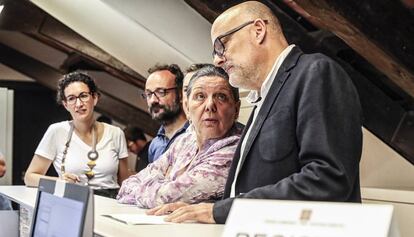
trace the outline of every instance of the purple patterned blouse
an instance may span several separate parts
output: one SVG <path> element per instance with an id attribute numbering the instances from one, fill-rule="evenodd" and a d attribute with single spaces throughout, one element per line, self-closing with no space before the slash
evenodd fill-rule
<path id="1" fill-rule="evenodd" d="M 135 204 L 143 208 L 152 208 L 165 203 L 180 201 L 188 203 L 196 203 L 208 200 L 216 199 L 222 196 L 229 169 L 241 134 L 242 128 L 234 125 L 225 138 L 208 140 L 199 152 L 196 139 L 196 133 L 192 127 L 186 132 L 179 136 L 166 152 L 157 160 L 137 174 L 130 177 L 123 182 L 117 198 L 120 203 Z"/>

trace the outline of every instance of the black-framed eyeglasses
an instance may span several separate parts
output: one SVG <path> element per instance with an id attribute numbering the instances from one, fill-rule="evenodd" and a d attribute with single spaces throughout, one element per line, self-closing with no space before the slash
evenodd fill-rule
<path id="1" fill-rule="evenodd" d="M 67 96 L 65 99 L 66 103 L 70 105 L 71 105 L 75 104 L 78 98 L 82 102 L 87 102 L 91 99 L 92 93 L 90 92 L 83 92 L 78 95 L 79 96 L 71 95 Z"/>
<path id="2" fill-rule="evenodd" d="M 255 20 L 251 20 L 225 33 L 220 35 L 214 40 L 212 56 L 214 57 L 216 55 L 219 57 L 223 57 L 225 50 L 225 46 L 221 39 L 232 34 L 233 34 L 247 26 L 255 22 Z M 262 20 L 266 23 L 269 22 L 266 20 Z"/>
<path id="3" fill-rule="evenodd" d="M 162 98 L 160 97 L 165 97 L 168 93 L 168 91 L 177 89 L 177 87 L 173 87 L 169 88 L 157 88 L 156 90 L 152 91 L 148 90 L 144 91 L 141 95 L 143 98 L 144 99 L 150 99 L 153 94 L 158 98 L 156 99 Z"/>

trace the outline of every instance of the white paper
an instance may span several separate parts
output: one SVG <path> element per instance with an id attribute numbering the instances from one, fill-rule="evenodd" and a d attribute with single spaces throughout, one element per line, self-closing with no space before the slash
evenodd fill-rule
<path id="1" fill-rule="evenodd" d="M 134 225 L 138 225 L 151 224 L 155 225 L 162 224 L 171 224 L 173 223 L 164 221 L 165 216 L 155 216 L 143 214 L 107 214 L 109 215 L 104 215 L 102 216 L 108 217 L 127 224 Z"/>
<path id="2" fill-rule="evenodd" d="M 63 197 L 65 192 L 66 182 L 63 180 L 59 179 L 57 180 L 56 181 L 55 186 L 54 195 L 59 197 Z"/>
<path id="3" fill-rule="evenodd" d="M 393 219 L 393 205 L 365 204 L 324 202 L 310 202 L 290 201 L 268 200 L 236 199 L 233 204 L 222 236 L 224 237 L 233 236 L 277 236 L 300 237 L 304 236 L 315 237 L 384 237 L 399 236 L 398 230 L 390 230 L 390 225 Z M 388 235 L 389 232 L 394 235 Z"/>

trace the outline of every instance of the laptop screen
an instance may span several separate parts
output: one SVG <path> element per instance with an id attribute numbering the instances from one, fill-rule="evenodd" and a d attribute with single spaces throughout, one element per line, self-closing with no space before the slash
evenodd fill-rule
<path id="1" fill-rule="evenodd" d="M 72 184 L 60 183 L 56 185 L 56 181 L 48 180 L 41 180 L 39 186 L 38 195 L 33 217 L 31 235 L 33 237 L 79 237 L 83 236 L 83 232 L 88 202 L 88 196 L 90 191 L 88 187 Z"/>
<path id="2" fill-rule="evenodd" d="M 82 221 L 83 211 L 83 203 L 71 199 L 58 197 L 52 194 L 46 193 L 48 192 L 43 192 L 40 196 L 39 204 L 37 214 L 37 219 L 35 223 L 33 236 L 36 237 L 55 237 L 53 236 L 65 237 L 80 236 L 81 232 Z"/>

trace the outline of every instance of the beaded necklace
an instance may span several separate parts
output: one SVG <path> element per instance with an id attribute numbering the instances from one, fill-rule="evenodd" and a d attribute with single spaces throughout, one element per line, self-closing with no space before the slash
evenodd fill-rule
<path id="1" fill-rule="evenodd" d="M 96 127 L 94 122 L 92 132 L 92 149 L 87 154 L 89 160 L 87 164 L 89 168 L 89 170 L 85 172 L 85 174 L 88 179 L 87 185 L 89 182 L 95 175 L 93 171 L 93 169 L 96 165 L 96 160 L 98 159 L 99 155 L 96 149 L 97 138 L 95 134 L 96 132 Z M 68 134 L 67 141 L 65 144 L 65 148 L 63 152 L 62 162 L 61 166 L 61 170 L 62 176 L 65 172 L 65 162 L 66 156 L 74 130 L 74 126 L 73 121 L 69 121 L 70 127 L 70 129 Z"/>

